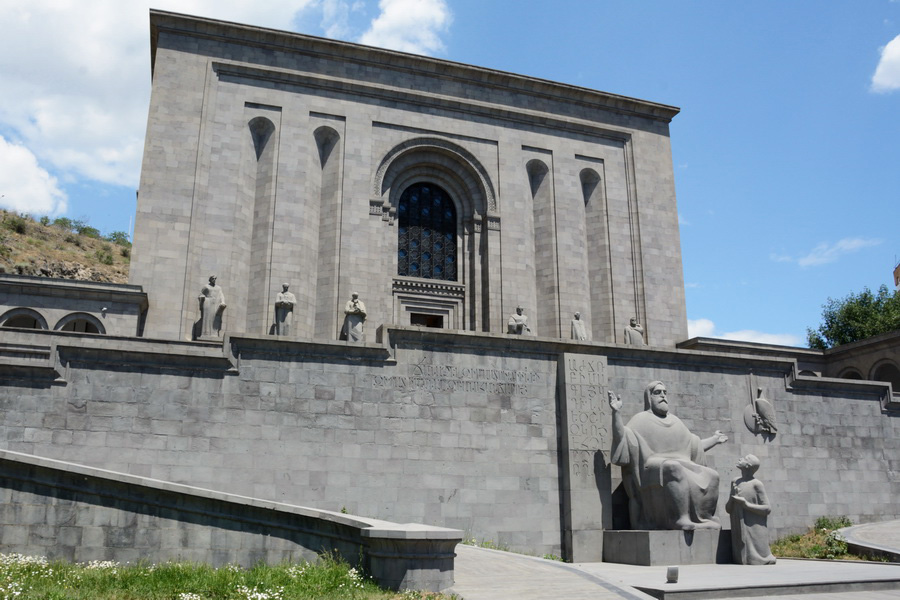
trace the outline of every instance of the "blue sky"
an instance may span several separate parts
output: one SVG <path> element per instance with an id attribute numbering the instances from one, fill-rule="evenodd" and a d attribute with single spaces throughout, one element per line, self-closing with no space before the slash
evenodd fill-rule
<path id="1" fill-rule="evenodd" d="M 34 0 L 0 4 L 0 206 L 39 215 L 85 218 L 103 231 L 129 230 L 134 213 L 149 93 L 149 7 L 383 46 L 568 83 L 682 107 L 671 128 L 690 334 L 804 345 L 806 327 L 817 325 L 825 299 L 888 283 L 900 252 L 896 231 L 900 218 L 900 0 L 862 0 L 839 2 L 762 0 L 753 4 L 712 1 L 663 2 L 490 0 L 177 0 L 86 0 L 80 3 Z"/>

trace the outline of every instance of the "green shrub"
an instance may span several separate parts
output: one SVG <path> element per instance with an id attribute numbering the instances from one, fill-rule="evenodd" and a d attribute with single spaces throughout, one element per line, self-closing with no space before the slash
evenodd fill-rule
<path id="1" fill-rule="evenodd" d="M 78 220 L 73 222 L 74 229 L 78 234 L 83 235 L 90 238 L 99 239 L 101 235 L 99 230 L 93 227 L 88 225 L 86 221 Z"/>
<path id="2" fill-rule="evenodd" d="M 826 517 L 819 517 L 815 523 L 815 529 L 820 530 L 827 530 L 829 531 L 851 526 L 852 524 L 851 520 L 846 516 L 830 517 L 824 516 Z"/>
<path id="3" fill-rule="evenodd" d="M 127 233 L 120 231 L 115 231 L 111 233 L 104 237 L 105 240 L 116 244 L 122 246 L 132 246 Z"/>
<path id="4" fill-rule="evenodd" d="M 111 265 L 115 262 L 113 256 L 111 252 L 112 248 L 108 244 L 104 244 L 104 246 L 96 250 L 95 255 L 96 259 L 101 263 L 107 265 Z"/>
<path id="5" fill-rule="evenodd" d="M 17 215 L 13 213 L 8 213 L 3 222 L 4 227 L 18 234 L 25 234 L 27 230 L 27 218 L 23 215 Z"/>
<path id="6" fill-rule="evenodd" d="M 52 223 L 53 225 L 62 229 L 70 232 L 74 230 L 74 225 L 72 220 L 65 217 L 59 217 L 54 219 Z"/>
<path id="7" fill-rule="evenodd" d="M 845 539 L 836 530 L 845 527 L 851 526 L 852 522 L 845 516 L 838 517 L 821 517 L 816 520 L 814 527 L 804 534 L 789 535 L 775 541 L 771 546 L 773 554 L 780 557 L 794 557 L 814 559 L 847 559 L 856 557 L 848 555 L 848 547 Z"/>
<path id="8" fill-rule="evenodd" d="M 49 217 L 45 215 L 40 218 L 40 222 L 42 226 L 47 226 L 51 223 Z"/>

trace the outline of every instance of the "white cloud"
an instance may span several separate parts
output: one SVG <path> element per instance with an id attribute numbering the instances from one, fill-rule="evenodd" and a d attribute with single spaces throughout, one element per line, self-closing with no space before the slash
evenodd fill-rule
<path id="1" fill-rule="evenodd" d="M 0 47 L 0 128 L 22 142 L 40 162 L 66 180 L 84 178 L 106 183 L 137 187 L 145 131 L 150 84 L 149 61 L 149 1 L 93 0 L 84 3 L 67 0 L 30 0 L 29 2 L 0 2 L 0 21 L 4 24 Z M 298 11 L 309 5 L 313 0 L 268 0 L 262 3 L 243 0 L 153 0 L 153 8 L 289 30 Z"/>
<path id="2" fill-rule="evenodd" d="M 708 319 L 700 319 L 694 320 L 688 319 L 688 334 L 689 338 L 698 337 L 713 337 L 715 329 L 714 323 Z"/>
<path id="3" fill-rule="evenodd" d="M 872 91 L 882 93 L 900 89 L 900 35 L 898 35 L 880 50 L 881 56 L 871 81 L 871 87 Z"/>
<path id="4" fill-rule="evenodd" d="M 322 16 L 320 25 L 326 37 L 341 39 L 345 39 L 350 36 L 352 29 L 350 22 L 350 16 L 352 12 L 361 11 L 365 6 L 362 2 L 350 2 L 346 0 L 322 0 L 321 4 Z"/>
<path id="5" fill-rule="evenodd" d="M 36 157 L 24 146 L 10 143 L 0 135 L 0 207 L 19 212 L 25 212 L 35 215 L 57 215 L 66 211 L 67 199 L 65 193 L 59 188 L 57 180 L 38 164 Z"/>
<path id="6" fill-rule="evenodd" d="M 360 43 L 412 53 L 429 55 L 441 52 L 445 49 L 439 34 L 447 30 L 452 20 L 451 14 L 444 0 L 379 0 L 379 7 L 381 12 L 373 21 L 369 29 L 359 39 Z"/>
<path id="7" fill-rule="evenodd" d="M 59 187 L 70 183 L 89 181 L 137 188 L 139 178 L 150 92 L 149 7 L 153 8 L 290 31 L 302 17 L 321 9 L 321 25 L 326 36 L 351 38 L 353 30 L 363 31 L 367 26 L 350 22 L 364 20 L 367 10 L 374 15 L 374 0 L 187 0 L 93 0 L 84 3 L 71 0 L 30 0 L 26 2 L 0 2 L 0 21 L 3 25 L 0 48 L 0 133 L 21 145 L 3 150 L 19 156 L 24 149 L 32 159 L 28 181 L 44 181 L 43 186 L 17 186 L 16 195 L 28 190 L 38 195 L 28 201 L 28 210 L 51 213 L 65 210 L 66 204 Z M 359 40 L 365 43 L 425 54 L 444 49 L 439 34 L 448 28 L 451 18 L 445 0 L 380 0 L 380 12 Z M 9 163 L 3 165 L 4 173 L 10 173 Z"/>
<path id="8" fill-rule="evenodd" d="M 833 244 L 822 243 L 813 248 L 807 255 L 797 259 L 797 264 L 802 267 L 823 265 L 836 261 L 843 255 L 854 252 L 867 247 L 875 246 L 881 244 L 884 240 L 876 239 L 854 238 L 844 238 Z"/>
<path id="9" fill-rule="evenodd" d="M 776 334 L 761 332 L 753 330 L 741 330 L 737 331 L 724 333 L 717 337 L 722 339 L 780 345 L 795 346 L 801 345 L 802 341 L 799 337 L 791 334 Z"/>
<path id="10" fill-rule="evenodd" d="M 741 330 L 719 334 L 713 321 L 701 318 L 694 320 L 688 320 L 688 338 L 702 337 L 769 344 L 793 346 L 799 346 L 803 341 L 798 336 L 791 334 L 766 333 L 753 330 Z"/>

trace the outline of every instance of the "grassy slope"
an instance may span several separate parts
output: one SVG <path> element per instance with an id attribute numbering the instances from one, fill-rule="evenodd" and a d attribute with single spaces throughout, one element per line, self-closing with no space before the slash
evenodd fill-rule
<path id="1" fill-rule="evenodd" d="M 94 236 L 99 233 L 89 227 L 80 227 L 85 232 L 80 234 L 76 228 L 66 228 L 65 225 L 42 224 L 28 217 L 0 210 L 0 272 L 19 274 L 122 283 L 127 283 L 130 260 L 130 243 L 124 240 L 119 244 Z"/>

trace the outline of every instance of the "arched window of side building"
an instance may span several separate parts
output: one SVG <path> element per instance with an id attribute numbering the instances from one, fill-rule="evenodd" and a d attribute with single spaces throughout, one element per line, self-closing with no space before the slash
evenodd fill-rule
<path id="1" fill-rule="evenodd" d="M 887 382 L 891 383 L 894 393 L 900 393 L 900 370 L 891 360 L 885 360 L 875 365 L 873 369 L 871 379 L 876 381 Z"/>
<path id="2" fill-rule="evenodd" d="M 30 329 L 48 329 L 48 324 L 42 315 L 33 309 L 21 307 L 9 310 L 0 317 L 0 326 Z"/>
<path id="3" fill-rule="evenodd" d="M 97 334 L 106 334 L 105 326 L 95 317 L 86 313 L 72 313 L 60 319 L 53 330 Z"/>

